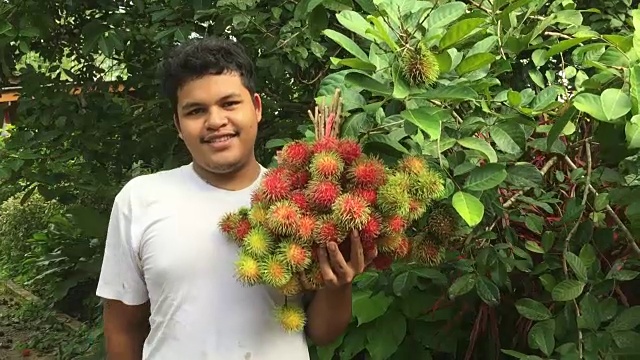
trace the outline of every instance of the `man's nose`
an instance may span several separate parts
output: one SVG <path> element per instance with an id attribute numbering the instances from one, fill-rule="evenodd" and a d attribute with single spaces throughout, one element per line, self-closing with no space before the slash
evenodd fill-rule
<path id="1" fill-rule="evenodd" d="M 222 110 L 215 106 L 210 108 L 206 118 L 206 125 L 211 128 L 217 128 L 222 126 L 228 122 L 226 115 Z"/>

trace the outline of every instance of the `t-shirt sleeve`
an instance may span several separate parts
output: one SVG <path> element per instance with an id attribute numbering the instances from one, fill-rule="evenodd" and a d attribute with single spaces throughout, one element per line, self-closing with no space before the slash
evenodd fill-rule
<path id="1" fill-rule="evenodd" d="M 140 262 L 133 245 L 136 241 L 132 234 L 132 215 L 127 197 L 122 191 L 116 198 L 111 213 L 107 233 L 103 260 L 96 293 L 100 298 L 119 300 L 128 305 L 140 305 L 148 300 L 148 294 Z"/>

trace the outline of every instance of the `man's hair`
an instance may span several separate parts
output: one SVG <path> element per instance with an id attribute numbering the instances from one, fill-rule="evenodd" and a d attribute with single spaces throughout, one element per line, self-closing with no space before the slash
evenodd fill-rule
<path id="1" fill-rule="evenodd" d="M 171 50 L 160 66 L 162 87 L 163 94 L 170 100 L 175 112 L 177 105 L 177 91 L 188 82 L 209 75 L 215 75 L 237 73 L 241 78 L 242 83 L 253 97 L 256 91 L 255 69 L 253 62 L 244 49 L 241 44 L 232 40 L 215 37 L 206 37 L 208 38 L 191 39 Z"/>

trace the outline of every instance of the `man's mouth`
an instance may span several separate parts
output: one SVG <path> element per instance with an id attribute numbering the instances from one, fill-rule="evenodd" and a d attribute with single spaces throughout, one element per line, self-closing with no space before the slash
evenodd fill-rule
<path id="1" fill-rule="evenodd" d="M 202 142 L 205 143 L 214 143 L 212 144 L 218 143 L 222 143 L 231 139 L 237 136 L 237 134 L 224 134 L 226 135 L 221 135 L 205 137 Z"/>

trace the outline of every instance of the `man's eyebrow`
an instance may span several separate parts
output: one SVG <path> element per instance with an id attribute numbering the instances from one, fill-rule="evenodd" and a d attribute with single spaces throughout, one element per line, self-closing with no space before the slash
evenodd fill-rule
<path id="1" fill-rule="evenodd" d="M 187 110 L 191 108 L 207 106 L 204 103 L 200 102 L 187 102 L 180 108 L 183 110 Z M 241 97 L 240 93 L 235 92 L 226 95 L 222 97 L 217 101 L 221 102 L 228 101 L 228 100 Z"/>

